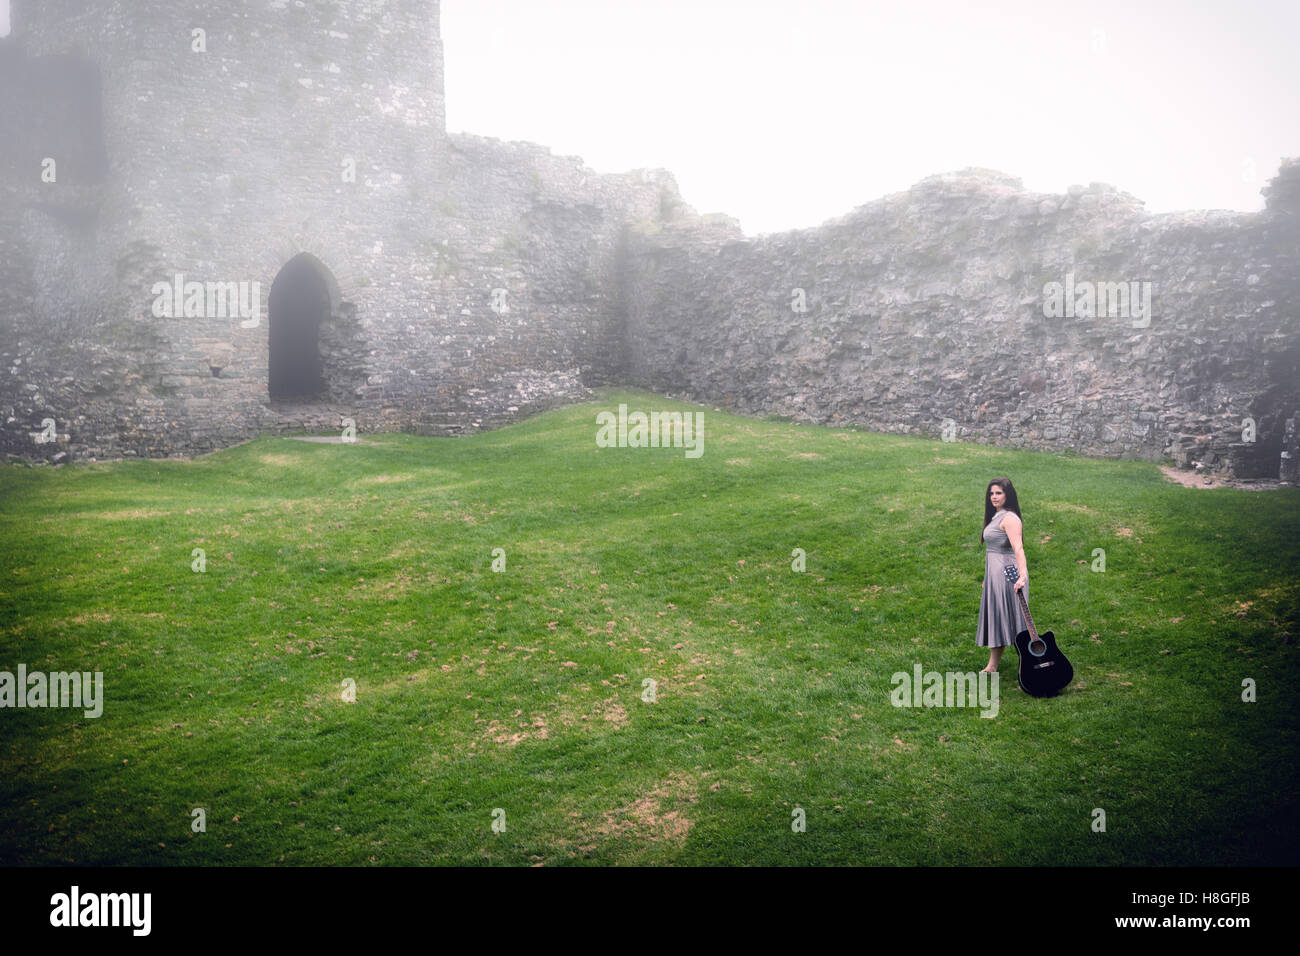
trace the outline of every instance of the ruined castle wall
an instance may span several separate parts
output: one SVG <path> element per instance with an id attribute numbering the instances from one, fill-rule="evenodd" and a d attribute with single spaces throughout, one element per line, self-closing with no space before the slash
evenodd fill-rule
<path id="1" fill-rule="evenodd" d="M 203 0 L 13 0 L 13 35 L 0 40 L 0 451 L 47 460 L 204 452 L 264 433 L 331 428 L 351 417 L 359 429 L 453 434 L 491 427 L 545 407 L 585 397 L 591 385 L 625 382 L 756 412 L 998 444 L 1204 463 L 1243 476 L 1276 474 L 1285 420 L 1300 411 L 1300 346 L 1297 342 L 1300 166 L 1288 163 L 1269 187 L 1265 212 L 1147 215 L 1135 199 L 1098 184 L 1059 195 L 1029 193 L 1005 175 L 976 171 L 930 179 L 817 228 L 749 239 L 726 217 L 697 217 L 662 170 L 604 176 L 540 146 L 446 132 L 437 0 L 254 1 L 211 5 Z M 303 252 L 317 268 L 330 298 L 319 344 L 326 394 L 311 402 L 271 401 L 267 301 L 275 275 Z M 155 288 L 176 277 L 257 286 L 259 316 L 155 315 Z M 1048 282 L 1149 285 L 1150 315 L 1045 316 Z M 56 422 L 57 441 L 35 441 L 47 419 Z M 1243 420 L 1256 421 L 1254 441 L 1242 440 Z M 57 179 L 42 178 L 48 158 L 57 159 Z"/>
<path id="2" fill-rule="evenodd" d="M 13 148 L 4 153 L 0 241 L 7 252 L 4 324 L 13 332 L 0 345 L 0 444 L 13 454 L 54 459 L 202 452 L 263 433 L 300 427 L 333 428 L 347 415 L 362 430 L 405 428 L 443 435 L 485 427 L 530 410 L 587 395 L 585 384 L 608 380 L 618 366 L 623 330 L 616 264 L 624 220 L 657 211 L 661 187 L 648 176 L 599 176 L 576 161 L 535 146 L 445 134 L 436 3 L 255 3 L 225 13 L 198 2 L 84 4 L 68 0 L 38 5 L 19 0 L 0 65 L 28 77 L 52 56 L 70 55 L 89 65 L 102 118 L 102 171 L 84 160 L 89 147 L 73 130 L 31 123 L 11 94 L 0 107 Z M 327 393 L 322 401 L 287 405 L 269 400 L 267 297 L 278 270 L 302 251 L 315 257 L 330 288 L 330 314 L 320 333 Z M 251 327 L 232 315 L 157 316 L 154 289 L 179 274 L 194 281 L 258 284 L 261 320 Z M 40 157 L 54 153 L 60 161 L 57 181 L 40 181 Z M 55 113 L 59 98 L 33 81 L 26 91 Z M 33 445 L 45 418 L 57 421 L 57 443 Z"/>
<path id="3" fill-rule="evenodd" d="M 422 237 L 418 264 L 394 279 L 393 294 L 409 297 L 407 315 L 371 338 L 379 373 L 370 392 L 381 390 L 384 411 L 428 434 L 446 434 L 495 426 L 529 412 L 587 397 L 590 387 L 619 379 L 624 338 L 620 256 L 626 225 L 658 214 L 660 191 L 676 187 L 664 173 L 598 175 L 575 157 L 556 156 L 539 145 L 454 133 L 438 177 L 439 197 L 427 209 L 432 228 Z"/>
<path id="4" fill-rule="evenodd" d="M 1028 193 L 1011 177 L 979 171 L 933 178 L 816 228 L 752 238 L 691 217 L 636 236 L 627 276 L 630 382 L 755 414 L 777 414 L 819 423 L 855 422 L 882 431 L 943 437 L 947 420 L 952 438 L 1009 446 L 1066 450 L 1091 455 L 1199 462 L 1244 476 L 1276 476 L 1284 422 L 1300 408 L 1300 270 L 1297 189 L 1300 165 L 1290 164 L 1273 184 L 1269 207 L 1259 214 L 1208 212 L 1148 215 L 1134 198 L 1099 184 L 1062 195 Z M 1045 286 L 1068 278 L 1081 282 L 1150 281 L 1150 318 L 1044 316 Z M 1242 422 L 1249 417 L 1258 423 L 1255 442 L 1242 442 Z"/>

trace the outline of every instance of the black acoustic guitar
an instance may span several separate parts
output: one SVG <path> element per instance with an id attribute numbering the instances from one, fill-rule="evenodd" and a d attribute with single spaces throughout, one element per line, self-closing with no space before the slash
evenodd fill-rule
<path id="1" fill-rule="evenodd" d="M 1028 625 L 1028 630 L 1019 631 L 1014 641 L 1019 657 L 1017 677 L 1019 685 L 1024 692 L 1036 698 L 1054 695 L 1071 682 L 1074 675 L 1072 666 L 1057 646 L 1053 633 L 1049 631 L 1040 635 L 1034 625 L 1023 590 L 1015 590 L 1020 608 Z M 1019 571 L 1013 563 L 1005 568 L 1005 573 L 1012 587 L 1019 577 Z"/>

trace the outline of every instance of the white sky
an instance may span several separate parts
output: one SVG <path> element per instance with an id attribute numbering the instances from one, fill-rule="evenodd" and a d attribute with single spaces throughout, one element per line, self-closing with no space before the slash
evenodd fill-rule
<path id="1" fill-rule="evenodd" d="M 1300 156 L 1300 0 L 547 0 L 442 0 L 448 129 L 539 143 L 604 173 L 663 166 L 675 175 L 686 201 L 701 211 L 737 216 L 748 234 L 811 226 L 934 174 L 970 166 L 990 167 L 1022 178 L 1026 189 L 1060 193 L 1073 183 L 1107 182 L 1144 200 L 1152 213 L 1184 209 L 1261 209 L 1260 187 L 1276 173 L 1281 156 Z"/>

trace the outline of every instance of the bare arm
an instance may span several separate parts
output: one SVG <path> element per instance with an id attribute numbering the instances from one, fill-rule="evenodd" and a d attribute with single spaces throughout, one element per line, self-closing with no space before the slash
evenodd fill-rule
<path id="1" fill-rule="evenodd" d="M 1015 584 L 1015 589 L 1020 591 L 1027 583 L 1027 563 L 1023 547 L 1022 534 L 1022 523 L 1018 516 L 1010 512 L 1003 520 L 1002 528 L 1006 533 L 1016 556 L 1019 573 L 1019 577 Z"/>

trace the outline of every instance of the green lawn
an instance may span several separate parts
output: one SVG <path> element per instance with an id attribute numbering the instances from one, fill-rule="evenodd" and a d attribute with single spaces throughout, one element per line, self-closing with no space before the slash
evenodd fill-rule
<path id="1" fill-rule="evenodd" d="M 361 434 L 362 445 L 323 445 L 269 437 L 198 460 L 0 467 L 0 669 L 102 671 L 105 702 L 97 720 L 72 709 L 0 709 L 0 861 L 27 864 L 1174 864 L 1297 863 L 1297 635 L 1300 616 L 1300 491 L 1189 490 L 1164 480 L 1155 464 L 1098 460 L 735 417 L 704 408 L 704 453 L 595 446 L 597 411 L 698 409 L 644 393 L 611 390 L 595 401 L 466 439 Z M 979 670 L 988 654 L 973 644 L 984 560 L 979 534 L 986 482 L 1008 474 L 1020 492 L 1035 621 L 1058 636 L 1077 678 L 1059 699 L 1030 699 L 1016 688 L 1014 650 L 1003 661 L 999 715 L 985 720 L 975 708 L 894 708 L 893 672 Z M 1241 701 L 1243 679 L 1257 681 L 1258 702 Z M 207 832 L 192 832 L 192 809 L 204 808 Z M 193 548 L 206 550 L 206 571 L 192 571 Z M 494 548 L 505 549 L 505 572 L 491 570 Z M 806 572 L 792 570 L 794 548 L 806 551 Z M 1093 832 L 1094 808 L 1106 811 L 1106 832 Z M 1092 571 L 1095 548 L 1105 549 L 1106 571 Z"/>

